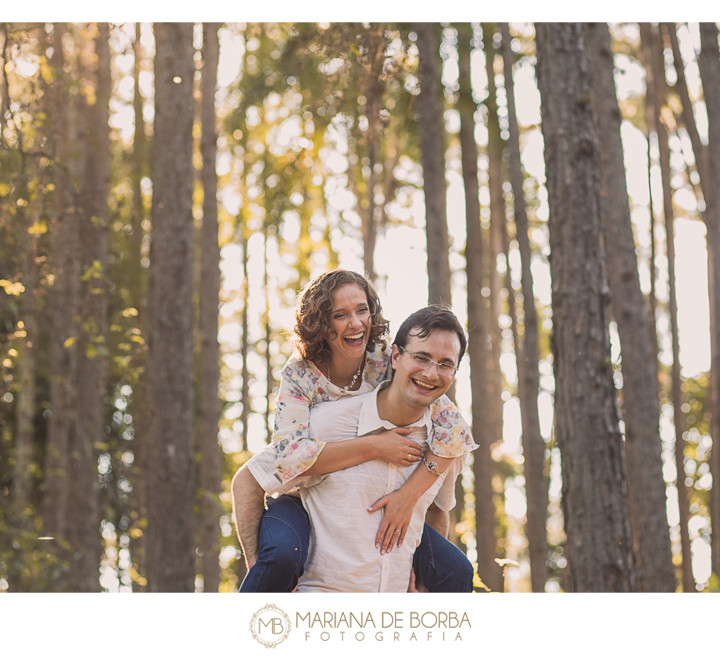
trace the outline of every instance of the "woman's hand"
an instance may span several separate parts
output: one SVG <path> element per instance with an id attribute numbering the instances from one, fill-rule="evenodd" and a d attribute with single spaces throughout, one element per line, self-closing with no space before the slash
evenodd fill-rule
<path id="1" fill-rule="evenodd" d="M 376 537 L 376 548 L 380 548 L 382 554 L 390 552 L 397 542 L 398 547 L 402 546 L 412 515 L 418 497 L 406 488 L 401 488 L 381 498 L 368 508 L 368 512 L 372 513 L 384 508 L 384 513 Z"/>
<path id="2" fill-rule="evenodd" d="M 412 465 L 418 462 L 422 457 L 424 453 L 417 442 L 406 437 L 412 431 L 408 428 L 398 427 L 373 436 L 374 448 L 377 454 L 377 458 L 395 465 L 404 467 Z"/>

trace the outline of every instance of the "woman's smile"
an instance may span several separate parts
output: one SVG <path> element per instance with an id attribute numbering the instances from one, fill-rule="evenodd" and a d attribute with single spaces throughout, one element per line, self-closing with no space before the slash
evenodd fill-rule
<path id="1" fill-rule="evenodd" d="M 345 336 L 343 340 L 349 344 L 355 346 L 365 343 L 366 332 L 360 332 L 352 335 Z"/>
<path id="2" fill-rule="evenodd" d="M 370 331 L 371 315 L 366 293 L 361 287 L 355 284 L 346 284 L 338 289 L 335 293 L 330 318 L 331 332 L 327 339 L 333 355 L 333 360 L 349 357 L 356 359 L 363 355 L 368 343 Z"/>

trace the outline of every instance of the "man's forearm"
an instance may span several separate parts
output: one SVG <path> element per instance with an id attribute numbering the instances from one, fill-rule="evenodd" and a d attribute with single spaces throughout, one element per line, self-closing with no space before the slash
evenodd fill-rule
<path id="1" fill-rule="evenodd" d="M 234 476 L 231 487 L 232 493 L 233 511 L 237 534 L 243 551 L 248 571 L 257 560 L 259 528 L 261 518 L 264 511 L 264 498 L 265 492 L 247 468 L 243 467 Z"/>

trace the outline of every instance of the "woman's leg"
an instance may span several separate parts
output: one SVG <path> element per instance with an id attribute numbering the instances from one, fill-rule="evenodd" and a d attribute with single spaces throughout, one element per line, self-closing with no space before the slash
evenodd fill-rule
<path id="1" fill-rule="evenodd" d="M 423 531 L 421 542 L 414 554 L 413 565 L 417 587 L 421 586 L 431 593 L 454 592 L 472 592 L 473 586 L 473 567 L 463 552 L 448 540 L 425 523 Z"/>
<path id="2" fill-rule="evenodd" d="M 270 498 L 267 502 L 268 509 L 263 513 L 259 530 L 258 559 L 247 574 L 240 588 L 239 592 L 291 592 L 297 584 L 299 578 L 302 574 L 308 551 L 310 532 L 309 518 L 298 496 L 283 495 L 275 499 Z"/>

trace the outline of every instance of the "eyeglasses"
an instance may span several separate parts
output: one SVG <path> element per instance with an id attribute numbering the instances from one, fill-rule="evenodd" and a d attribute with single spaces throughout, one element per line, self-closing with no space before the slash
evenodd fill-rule
<path id="1" fill-rule="evenodd" d="M 459 367 L 446 362 L 436 362 L 424 354 L 417 352 L 410 352 L 403 347 L 398 346 L 400 350 L 409 356 L 424 369 L 428 368 L 432 365 L 436 366 L 439 374 L 444 377 L 453 377 L 459 368 Z"/>

